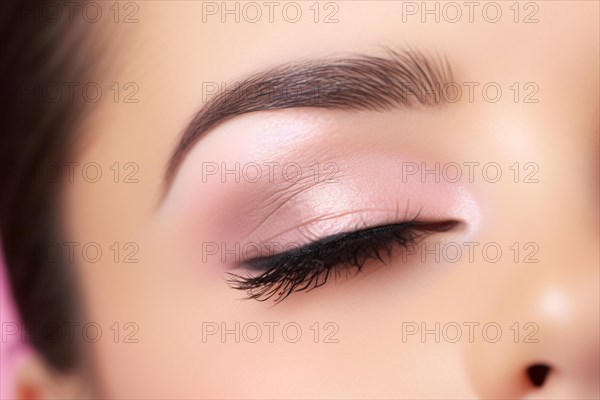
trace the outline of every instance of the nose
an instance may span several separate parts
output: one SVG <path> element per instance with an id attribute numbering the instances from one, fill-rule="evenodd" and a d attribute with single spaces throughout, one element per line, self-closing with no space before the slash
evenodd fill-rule
<path id="1" fill-rule="evenodd" d="M 599 313 L 600 295 L 598 290 L 600 277 L 597 256 L 593 255 L 589 260 L 571 260 L 569 265 L 558 268 L 546 268 L 541 264 L 527 271 L 515 270 L 506 291 L 498 297 L 488 311 L 503 329 L 502 341 L 475 341 L 467 353 L 468 369 L 477 393 L 481 398 L 498 399 L 600 399 L 599 378 L 600 374 L 599 347 Z"/>

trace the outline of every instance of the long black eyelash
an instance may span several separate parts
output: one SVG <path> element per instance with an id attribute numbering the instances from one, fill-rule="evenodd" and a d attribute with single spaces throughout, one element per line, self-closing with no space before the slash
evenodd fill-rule
<path id="1" fill-rule="evenodd" d="M 231 273 L 228 281 L 232 288 L 246 291 L 250 299 L 265 301 L 274 297 L 277 303 L 285 299 L 293 292 L 312 290 L 325 284 L 335 270 L 337 277 L 343 269 L 348 273 L 352 270 L 361 271 L 366 261 L 376 258 L 385 264 L 390 259 L 395 245 L 405 249 L 409 245 L 417 243 L 429 233 L 448 231 L 457 225 L 458 221 L 422 222 L 414 220 L 397 224 L 385 225 L 348 233 L 342 233 L 330 236 L 304 246 L 273 255 L 256 258 L 243 263 L 252 268 L 266 271 L 258 276 L 242 276 Z"/>

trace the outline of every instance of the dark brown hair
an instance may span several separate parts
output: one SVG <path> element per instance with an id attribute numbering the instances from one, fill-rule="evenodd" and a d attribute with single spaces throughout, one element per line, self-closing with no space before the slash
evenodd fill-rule
<path id="1" fill-rule="evenodd" d="M 83 52 L 81 26 L 70 20 L 62 2 L 34 1 L 8 1 L 0 4 L 0 125 L 2 140 L 0 148 L 0 229 L 7 273 L 14 298 L 25 330 L 36 333 L 29 336 L 29 341 L 50 366 L 59 371 L 65 372 L 76 367 L 80 358 L 76 343 L 68 340 L 67 335 L 51 340 L 42 333 L 53 327 L 59 327 L 76 320 L 78 315 L 76 287 L 72 269 L 65 260 L 51 261 L 40 250 L 49 242 L 58 240 L 61 234 L 59 200 L 61 184 L 42 179 L 39 173 L 42 168 L 50 163 L 61 162 L 69 151 L 83 111 L 82 104 L 65 95 L 46 97 L 43 89 L 66 82 L 81 81 L 90 62 L 81 57 Z M 44 14 L 49 5 L 62 12 L 61 18 Z"/>

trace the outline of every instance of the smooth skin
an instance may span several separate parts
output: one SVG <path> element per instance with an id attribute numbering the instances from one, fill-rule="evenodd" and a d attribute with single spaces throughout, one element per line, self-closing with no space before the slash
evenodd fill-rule
<path id="1" fill-rule="evenodd" d="M 23 372 L 17 386 L 34 388 L 39 397 L 174 398 L 596 398 L 599 394 L 599 254 L 598 250 L 599 4 L 593 1 L 538 1 L 537 23 L 515 23 L 509 2 L 500 2 L 504 17 L 496 24 L 483 20 L 480 7 L 475 9 L 474 22 L 421 21 L 419 13 L 402 21 L 403 2 L 338 1 L 337 23 L 315 23 L 308 3 L 301 3 L 304 14 L 299 23 L 287 23 L 276 10 L 273 24 L 264 19 L 254 24 L 210 14 L 203 23 L 203 2 L 139 2 L 138 24 L 116 24 L 108 18 L 93 27 L 111 43 L 108 58 L 97 64 L 93 75 L 100 84 L 135 82 L 139 87 L 137 104 L 100 100 L 87 118 L 71 161 L 100 164 L 105 175 L 95 184 L 78 178 L 64 187 L 64 215 L 68 241 L 99 243 L 104 251 L 100 262 L 90 263 L 76 250 L 74 268 L 80 281 L 87 320 L 102 326 L 103 338 L 84 349 L 90 356 L 90 374 L 57 378 L 34 359 Z M 481 82 L 471 103 L 465 93 L 459 102 L 435 109 L 372 111 L 334 111 L 306 108 L 244 114 L 218 125 L 193 146 L 163 198 L 165 168 L 181 133 L 194 114 L 205 104 L 203 84 L 238 81 L 250 74 L 284 63 L 352 54 L 385 55 L 384 47 L 444 54 L 452 66 L 455 82 Z M 203 243 L 239 243 L 272 239 L 284 242 L 307 240 L 404 215 L 396 213 L 398 205 L 409 214 L 419 209 L 431 220 L 460 220 L 459 228 L 427 237 L 426 242 L 479 243 L 472 262 L 465 252 L 456 263 L 396 253 L 387 265 L 371 259 L 361 274 L 345 279 L 345 274 L 308 293 L 295 293 L 279 304 L 242 299 L 246 294 L 228 287 L 225 272 L 245 272 L 215 255 L 203 260 Z M 303 184 L 299 196 L 288 196 L 301 186 L 212 178 L 202 182 L 202 162 L 231 163 L 296 162 L 304 166 L 332 162 L 339 166 L 338 183 Z M 498 162 L 504 176 L 496 183 L 485 181 L 479 168 L 472 182 L 411 183 L 400 180 L 403 161 L 427 163 Z M 211 322 L 233 331 L 237 322 L 242 327 L 253 322 L 261 325 L 263 337 L 255 343 L 233 334 L 203 336 Z M 139 165 L 138 183 L 115 183 L 110 166 L 119 161 L 122 175 L 125 162 Z M 526 369 L 537 362 L 552 366 L 544 386 L 537 388 L 527 379 Z M 504 254 L 499 262 L 485 261 L 480 249 L 487 243 L 498 243 Z M 481 86 L 494 81 L 504 90 L 496 104 L 482 97 Z M 294 344 L 280 330 L 292 321 L 302 328 L 302 337 Z M 523 183 L 527 162 L 536 163 L 538 183 Z M 123 263 L 129 241 L 138 245 L 137 263 Z M 537 84 L 536 103 L 524 103 L 526 82 Z M 127 321 L 137 324 L 136 343 L 124 343 Z M 439 344 L 434 333 L 407 335 L 407 329 L 424 326 L 433 332 L 439 322 Z M 502 327 L 501 338 L 493 344 L 494 329 L 481 333 L 487 322 Z M 535 242 L 537 264 L 523 261 Z M 117 263 L 108 247 L 117 242 L 121 250 Z M 276 323 L 272 344 L 267 338 L 269 322 Z M 117 321 L 121 336 L 116 344 L 111 326 Z M 462 326 L 462 337 L 453 344 L 454 327 Z M 513 82 L 520 83 L 519 101 L 514 102 Z M 518 183 L 510 167 L 520 162 Z M 336 342 L 326 343 L 324 338 L 335 330 Z M 476 323 L 471 341 L 467 323 Z M 520 251 L 516 261 L 512 245 L 516 242 Z"/>

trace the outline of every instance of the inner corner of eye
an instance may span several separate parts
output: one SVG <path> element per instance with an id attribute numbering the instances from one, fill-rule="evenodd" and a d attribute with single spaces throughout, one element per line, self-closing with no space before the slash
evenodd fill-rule
<path id="1" fill-rule="evenodd" d="M 425 223 L 425 227 L 427 227 L 434 231 L 441 232 L 445 232 L 456 229 L 460 229 L 464 224 L 462 221 L 454 219 L 449 219 L 447 220 L 442 220 L 435 222 L 431 222 Z"/>
<path id="2" fill-rule="evenodd" d="M 394 222 L 381 225 L 376 225 L 358 229 L 352 232 L 348 232 L 347 234 L 366 232 L 373 233 L 380 233 L 392 231 L 416 232 L 429 233 L 440 233 L 452 230 L 460 227 L 463 223 L 462 221 L 454 219 L 445 219 L 441 218 L 435 219 L 428 219 L 415 217 L 410 219 L 405 219 L 399 222 Z"/>

